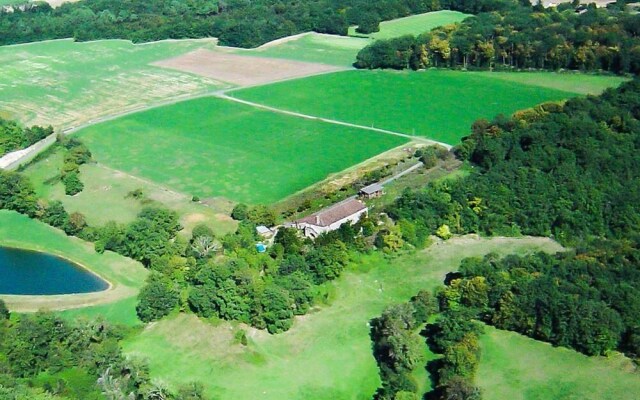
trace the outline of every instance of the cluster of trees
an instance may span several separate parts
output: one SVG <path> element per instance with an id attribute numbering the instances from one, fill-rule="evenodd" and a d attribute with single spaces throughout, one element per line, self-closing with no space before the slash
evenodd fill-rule
<path id="1" fill-rule="evenodd" d="M 51 126 L 47 127 L 33 126 L 29 128 L 25 128 L 19 125 L 16 121 L 4 119 L 0 117 L 0 157 L 10 152 L 26 148 L 54 133 Z"/>
<path id="2" fill-rule="evenodd" d="M 542 254 L 525 257 L 510 257 L 500 261 L 491 256 L 483 260 L 467 260 L 461 267 L 461 279 L 453 279 L 441 294 L 441 305 L 453 309 L 464 307 L 498 327 L 512 330 L 559 345 L 571 347 L 587 354 L 601 354 L 614 349 L 638 356 L 639 287 L 637 263 L 640 225 L 640 165 L 637 155 L 640 144 L 640 81 L 636 79 L 595 97 L 571 99 L 564 104 L 546 104 L 514 114 L 510 119 L 500 116 L 491 121 L 479 120 L 472 127 L 472 133 L 454 151 L 474 167 L 470 175 L 457 180 L 432 184 L 422 190 L 405 192 L 388 210 L 389 214 L 422 235 L 439 231 L 444 225 L 454 233 L 479 233 L 489 235 L 513 235 L 526 234 L 552 237 L 577 249 L 576 253 L 552 257 Z"/>
<path id="3" fill-rule="evenodd" d="M 621 11 L 617 8 L 604 9 L 591 6 L 583 13 L 576 13 L 572 4 L 568 3 L 557 8 L 544 9 L 538 6 L 519 6 L 499 11 L 481 13 L 458 24 L 441 27 L 416 37 L 409 36 L 377 41 L 360 51 L 354 65 L 359 68 L 423 69 L 430 67 L 501 69 L 549 69 L 602 70 L 617 73 L 631 73 L 636 74 L 640 72 L 640 15 Z"/>
<path id="4" fill-rule="evenodd" d="M 640 145 L 640 80 L 635 80 L 604 92 L 601 96 L 571 99 L 564 104 L 546 104 L 514 114 L 512 118 L 498 116 L 492 121 L 481 120 L 474 122 L 471 135 L 453 150 L 474 167 L 470 175 L 461 179 L 431 184 L 421 190 L 405 192 L 387 211 L 392 218 L 413 224 L 418 235 L 433 233 L 445 223 L 453 233 L 477 233 L 489 235 L 518 235 L 553 236 L 563 244 L 576 245 L 590 237 L 623 238 L 633 237 L 640 229 L 640 164 L 637 156 Z"/>
<path id="5" fill-rule="evenodd" d="M 10 44 L 71 37 L 81 41 L 114 38 L 130 39 L 135 42 L 151 41 L 172 38 L 219 37 L 221 44 L 240 47 L 254 47 L 275 39 L 307 31 L 346 35 L 350 25 L 360 25 L 362 32 L 375 31 L 380 21 L 441 9 L 451 9 L 473 13 L 504 8 L 511 0 L 388 0 L 372 2 L 368 0 L 257 0 L 251 1 L 237 0 L 217 1 L 195 0 L 161 0 L 145 1 L 86 0 L 76 3 L 67 3 L 55 9 L 43 2 L 30 3 L 10 11 L 0 12 L 0 44 Z"/>
<path id="6" fill-rule="evenodd" d="M 87 226 L 84 216 L 80 213 L 76 213 L 68 214 L 61 202 L 57 201 L 48 202 L 38 198 L 32 185 L 27 178 L 16 172 L 0 170 L 0 209 L 12 210 L 40 220 L 50 225 L 63 230 L 70 235 L 79 235 Z"/>
<path id="7" fill-rule="evenodd" d="M 587 248 L 553 256 L 543 253 L 526 256 L 508 256 L 501 260 L 491 253 L 483 258 L 465 259 L 461 266 L 459 277 L 451 281 L 446 290 L 446 301 L 453 307 L 463 304 L 474 308 L 483 319 L 499 328 L 516 331 L 531 337 L 558 345 L 572 348 L 589 355 L 600 355 L 612 350 L 622 351 L 633 357 L 640 357 L 640 292 L 640 268 L 637 263 L 640 252 L 638 237 L 635 241 L 607 242 L 597 242 Z"/>
<path id="8" fill-rule="evenodd" d="M 373 319 L 370 323 L 371 328 L 370 335 L 373 342 L 373 353 L 379 367 L 382 384 L 373 398 L 382 400 L 409 399 L 418 399 L 420 394 L 418 390 L 419 386 L 413 377 L 413 373 L 416 368 L 423 367 L 424 341 L 419 333 L 431 316 L 438 312 L 438 305 L 429 292 L 421 291 L 408 302 L 386 308 L 380 317 Z"/>
<path id="9" fill-rule="evenodd" d="M 431 373 L 435 389 L 427 397 L 442 400 L 481 400 L 480 390 L 473 384 L 480 359 L 479 335 L 482 331 L 481 325 L 472 320 L 475 316 L 473 310 L 462 307 L 451 308 L 445 303 L 440 304 L 428 291 L 421 291 L 408 302 L 386 308 L 381 316 L 371 321 L 371 338 L 373 342 L 373 353 L 378 365 L 382 385 L 373 398 L 383 400 L 418 400 L 422 395 L 418 390 L 419 386 L 413 376 L 416 368 L 425 368 L 423 356 L 426 339 L 431 351 L 442 356 L 428 363 L 426 367 Z M 435 322 L 427 324 L 433 318 Z M 439 297 L 443 290 L 439 289 Z"/>
<path id="10" fill-rule="evenodd" d="M 202 228 L 199 233 L 194 232 L 190 247 L 192 256 L 182 260 L 191 266 L 187 275 L 179 274 L 181 279 L 176 280 L 172 268 L 162 268 L 163 277 L 159 277 L 163 282 L 155 285 L 164 287 L 164 298 L 175 301 L 177 292 L 171 288 L 171 284 L 186 288 L 186 307 L 201 317 L 216 317 L 228 320 L 238 320 L 273 333 L 283 332 L 290 328 L 295 315 L 304 315 L 316 301 L 321 300 L 321 292 L 317 286 L 339 276 L 349 260 L 349 247 L 354 245 L 357 229 L 348 225 L 338 231 L 315 242 L 303 240 L 295 229 L 280 228 L 268 253 L 259 254 L 254 247 L 259 240 L 255 232 L 255 224 L 246 221 L 241 223 L 236 233 L 222 237 L 220 243 Z M 214 244 L 213 251 L 203 251 L 209 248 L 206 243 Z"/>
<path id="11" fill-rule="evenodd" d="M 51 313 L 39 313 L 10 318 L 4 302 L 0 301 L 0 398 L 21 400 L 88 399 L 125 399 L 148 400 L 162 398 L 177 400 L 194 400 L 203 398 L 201 386 L 190 384 L 173 393 L 151 381 L 148 367 L 138 360 L 125 358 L 118 343 L 126 333 L 126 329 L 98 320 L 69 322 Z M 157 393 L 164 393 L 166 397 L 157 397 Z"/>
<path id="12" fill-rule="evenodd" d="M 88 163 L 91 159 L 92 155 L 88 148 L 81 142 L 77 139 L 60 137 L 59 140 L 65 150 L 62 169 L 61 170 L 60 178 L 65 188 L 66 195 L 74 195 L 81 192 L 84 188 L 84 185 L 79 177 L 80 173 L 80 165 Z"/>

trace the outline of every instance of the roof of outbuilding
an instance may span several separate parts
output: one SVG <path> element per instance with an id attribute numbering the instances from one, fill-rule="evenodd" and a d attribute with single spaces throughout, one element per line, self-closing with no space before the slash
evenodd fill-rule
<path id="1" fill-rule="evenodd" d="M 383 190 L 383 186 L 377 183 L 375 183 L 361 189 L 360 192 L 369 195 Z"/>
<path id="2" fill-rule="evenodd" d="M 261 225 L 256 227 L 256 231 L 260 234 L 262 234 L 271 233 L 272 231 L 268 227 Z"/>
<path id="3" fill-rule="evenodd" d="M 325 227 L 357 213 L 367 208 L 365 204 L 358 200 L 351 198 L 341 202 L 296 221 L 296 223 L 307 223 L 313 225 Z"/>

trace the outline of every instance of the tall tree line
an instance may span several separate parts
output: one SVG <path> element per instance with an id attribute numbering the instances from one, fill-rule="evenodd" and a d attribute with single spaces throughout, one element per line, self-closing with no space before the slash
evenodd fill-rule
<path id="1" fill-rule="evenodd" d="M 419 13 L 444 9 L 450 9 L 473 13 L 504 8 L 512 4 L 512 0 L 392 0 L 375 1 L 363 0 L 256 0 L 252 1 L 236 0 L 217 1 L 199 0 L 153 0 L 141 2 L 133 0 L 84 0 L 76 3 L 67 3 L 54 10 L 44 2 L 30 3 L 11 11 L 0 11 L 0 45 L 64 38 L 74 38 L 81 41 L 118 38 L 141 42 L 173 38 L 188 38 L 217 37 L 223 45 L 242 47 L 254 47 L 275 39 L 307 31 L 346 35 L 350 25 L 377 24 L 382 21 Z"/>
<path id="2" fill-rule="evenodd" d="M 640 15 L 624 12 L 616 8 L 609 9 L 590 7 L 581 13 L 576 13 L 571 4 L 562 7 L 545 9 L 538 7 L 515 7 L 498 11 L 481 13 L 458 24 L 440 27 L 416 37 L 410 36 L 377 41 L 359 52 L 355 65 L 360 68 L 422 69 L 432 67 L 495 69 L 549 69 L 600 70 L 618 73 L 630 73 L 637 74 L 640 70 Z"/>

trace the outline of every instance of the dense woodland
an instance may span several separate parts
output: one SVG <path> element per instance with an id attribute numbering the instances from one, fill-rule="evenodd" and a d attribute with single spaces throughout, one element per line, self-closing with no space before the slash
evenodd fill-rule
<path id="1" fill-rule="evenodd" d="M 0 117 L 0 157 L 10 152 L 26 148 L 45 138 L 53 133 L 53 129 L 51 126 L 47 127 L 33 126 L 29 128 L 24 128 L 16 122 L 11 120 L 7 120 Z"/>
<path id="2" fill-rule="evenodd" d="M 124 328 L 112 326 L 103 321 L 83 321 L 69 322 L 49 313 L 39 313 L 12 318 L 0 299 L 0 398 L 4 400 L 54 400 L 58 399 L 89 400 L 109 399 L 146 400 L 159 399 L 182 400 L 196 400 L 204 398 L 201 386 L 195 383 L 186 385 L 175 392 L 171 392 L 162 385 L 152 382 L 146 363 L 123 356 L 119 343 L 127 332 Z"/>
<path id="3" fill-rule="evenodd" d="M 379 40 L 360 51 L 355 65 L 360 68 L 424 69 L 430 67 L 497 69 L 548 69 L 601 70 L 616 73 L 631 73 L 636 74 L 640 72 L 640 14 L 623 12 L 618 7 L 598 8 L 592 6 L 578 14 L 571 3 L 566 3 L 555 8 L 520 6 L 498 11 L 481 13 L 458 24 L 437 28 L 416 37 L 408 36 L 386 40 Z"/>
<path id="4" fill-rule="evenodd" d="M 434 390 L 423 398 L 443 400 L 481 400 L 481 392 L 474 384 L 475 375 L 479 365 L 481 354 L 479 343 L 479 336 L 482 332 L 482 326 L 473 320 L 474 312 L 461 305 L 457 309 L 441 308 L 435 299 L 429 292 L 421 291 L 408 302 L 387 307 L 381 316 L 371 321 L 371 334 L 373 353 L 378 365 L 382 385 L 376 393 L 373 399 L 382 400 L 418 400 L 423 394 L 417 389 L 421 386 L 414 378 L 417 369 L 426 368 L 430 373 Z M 424 349 L 427 344 L 433 353 L 441 356 L 427 363 L 424 357 Z"/>
<path id="5" fill-rule="evenodd" d="M 474 124 L 472 133 L 454 150 L 475 168 L 470 175 L 459 180 L 430 185 L 423 190 L 404 193 L 388 211 L 392 217 L 414 227 L 412 235 L 446 230 L 450 233 L 477 233 L 489 235 L 513 235 L 526 234 L 552 237 L 576 249 L 574 253 L 552 256 L 540 254 L 528 257 L 510 257 L 501 261 L 490 255 L 485 260 L 467 260 L 461 267 L 462 279 L 453 280 L 442 294 L 441 307 L 455 309 L 459 304 L 476 309 L 479 317 L 501 328 L 514 330 L 538 339 L 573 348 L 587 354 L 601 354 L 617 349 L 637 358 L 640 308 L 639 254 L 640 244 L 640 159 L 637 155 L 640 144 L 640 81 L 636 80 L 608 90 L 601 96 L 569 100 L 564 105 L 548 104 L 515 114 L 513 118 L 498 117 L 492 122 L 481 120 Z"/>
<path id="6" fill-rule="evenodd" d="M 81 41 L 112 38 L 129 39 L 135 42 L 142 42 L 173 38 L 190 38 L 217 37 L 223 45 L 242 47 L 254 47 L 275 39 L 307 31 L 346 35 L 350 25 L 376 26 L 379 22 L 418 13 L 447 9 L 473 13 L 504 8 L 512 0 L 386 0 L 380 1 L 358 0 L 256 0 L 252 1 L 238 0 L 217 1 L 197 0 L 152 0 L 143 2 L 132 0 L 85 0 L 75 3 L 67 3 L 55 9 L 43 2 L 29 4 L 11 11 L 0 12 L 0 45 L 20 43 L 62 38 L 74 38 Z"/>

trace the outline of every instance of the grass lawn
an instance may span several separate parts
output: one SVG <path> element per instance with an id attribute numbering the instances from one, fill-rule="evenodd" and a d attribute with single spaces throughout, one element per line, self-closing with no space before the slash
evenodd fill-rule
<path id="1" fill-rule="evenodd" d="M 238 54 L 287 59 L 299 61 L 314 62 L 347 67 L 351 67 L 354 62 L 359 51 L 367 45 L 371 43 L 370 39 L 320 34 L 313 32 L 294 39 L 271 45 L 249 50 L 239 50 L 233 51 Z"/>
<path id="2" fill-rule="evenodd" d="M 97 318 L 103 318 L 108 321 L 115 324 L 120 324 L 128 326 L 135 326 L 143 324 L 138 318 L 136 312 L 137 300 L 137 296 L 131 296 L 115 302 L 81 308 L 67 310 L 59 312 L 61 316 L 70 320 L 74 320 L 79 318 L 83 318 L 91 320 Z"/>
<path id="3" fill-rule="evenodd" d="M 89 224 L 95 226 L 103 225 L 112 220 L 121 223 L 131 222 L 145 206 L 155 206 L 160 205 L 176 211 L 180 217 L 180 223 L 185 228 L 183 232 L 187 235 L 196 224 L 205 223 L 219 235 L 235 231 L 237 223 L 229 217 L 233 204 L 224 200 L 210 201 L 206 205 L 192 202 L 192 197 L 172 191 L 164 187 L 94 163 L 81 166 L 80 177 L 85 186 L 82 192 L 74 196 L 65 196 L 63 184 L 57 179 L 62 163 L 62 151 L 55 151 L 37 162 L 30 165 L 24 172 L 34 185 L 39 196 L 51 200 L 60 200 L 69 212 L 79 212 L 85 215 Z M 141 188 L 145 199 L 139 200 L 131 198 L 128 193 Z"/>
<path id="4" fill-rule="evenodd" d="M 508 115 L 516 111 L 547 101 L 564 99 L 577 95 L 577 93 L 511 82 L 486 75 L 475 75 L 457 71 L 435 70 L 416 72 L 376 71 L 348 71 L 234 91 L 232 96 L 280 108 L 317 116 L 416 135 L 454 145 L 464 136 L 468 135 L 471 124 L 478 118 L 491 118 L 500 113 Z M 619 80 L 611 80 L 611 86 L 617 84 Z"/>
<path id="5" fill-rule="evenodd" d="M 132 260 L 107 251 L 101 255 L 94 252 L 93 245 L 76 238 L 67 237 L 64 233 L 45 224 L 14 212 L 0 210 L 0 245 L 42 251 L 60 256 L 82 265 L 109 281 L 113 285 L 112 289 L 102 292 L 77 295 L 47 296 L 8 296 L 4 297 L 11 309 L 22 311 L 33 310 L 43 307 L 52 309 L 83 306 L 101 303 L 109 303 L 135 296 L 142 285 L 147 274 L 147 270 L 140 264 Z"/>
<path id="6" fill-rule="evenodd" d="M 230 323 L 209 324 L 189 315 L 179 315 L 154 324 L 124 343 L 125 352 L 145 358 L 150 362 L 152 376 L 174 385 L 196 380 L 202 381 L 209 395 L 221 399 L 303 399 L 307 400 L 328 399 L 369 399 L 379 384 L 377 368 L 371 352 L 368 322 L 371 318 L 379 315 L 385 306 L 407 300 L 420 289 L 431 289 L 442 282 L 446 273 L 456 269 L 462 258 L 496 251 L 502 254 L 521 253 L 538 250 L 558 251 L 561 247 L 547 239 L 528 238 L 516 239 L 487 239 L 458 238 L 415 254 L 387 260 L 378 253 L 355 261 L 352 269 L 336 282 L 329 285 L 333 300 L 331 305 L 296 320 L 292 329 L 284 334 L 272 335 L 248 328 L 249 346 L 234 344 L 233 333 L 239 327 Z"/>
<path id="7" fill-rule="evenodd" d="M 53 125 L 58 128 L 67 128 L 80 125 L 100 117 L 142 107 L 149 104 L 204 92 L 224 87 L 215 80 L 152 66 L 148 63 L 183 54 L 199 48 L 215 48 L 214 40 L 195 40 L 167 41 L 136 45 L 124 40 L 108 40 L 80 43 L 76 43 L 69 39 L 0 47 L 0 63 L 2 70 L 0 77 L 0 111 L 27 124 Z"/>
<path id="8" fill-rule="evenodd" d="M 560 400 L 578 399 L 585 400 L 636 400 L 640 391 L 640 377 L 629 360 L 617 353 L 609 357 L 589 357 L 565 348 L 555 348 L 548 344 L 540 342 L 512 332 L 501 331 L 491 327 L 485 327 L 485 334 L 480 338 L 482 351 L 480 366 L 476 380 L 483 392 L 483 398 L 487 400 L 545 400 L 549 399 Z"/>
<path id="9" fill-rule="evenodd" d="M 250 203 L 272 203 L 346 168 L 407 142 L 404 138 L 353 128 L 349 128 L 280 114 L 215 98 L 202 98 L 150 110 L 89 127 L 79 132 L 78 136 L 87 143 L 97 161 L 110 167 L 151 180 L 189 195 L 197 195 L 201 198 L 222 196 L 232 200 Z"/>
<path id="10" fill-rule="evenodd" d="M 386 39 L 398 37 L 405 35 L 418 35 L 429 31 L 436 27 L 450 24 L 460 22 L 471 15 L 455 11 L 446 10 L 438 11 L 415 15 L 388 21 L 381 22 L 380 27 L 380 31 L 366 36 L 376 39 Z M 349 29 L 349 35 L 362 36 L 355 31 L 355 26 Z"/>

